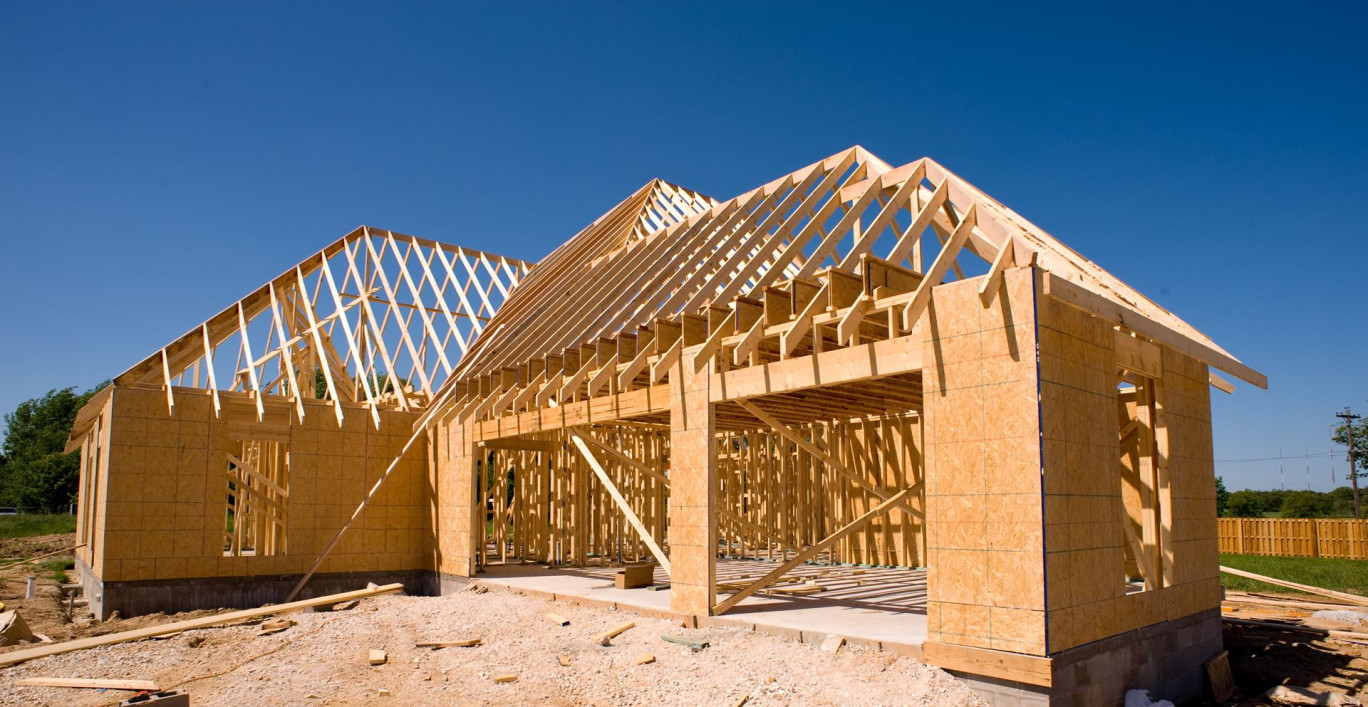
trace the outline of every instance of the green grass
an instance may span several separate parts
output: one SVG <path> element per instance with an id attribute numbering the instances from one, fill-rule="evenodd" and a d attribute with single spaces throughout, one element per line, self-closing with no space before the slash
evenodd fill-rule
<path id="1" fill-rule="evenodd" d="M 1368 562 L 1357 560 L 1222 554 L 1220 558 L 1221 565 L 1275 578 L 1342 592 L 1368 595 Z M 1305 595 L 1289 589 L 1223 573 L 1220 579 L 1227 589 L 1238 591 Z"/>
<path id="2" fill-rule="evenodd" d="M 67 570 L 72 570 L 75 566 L 74 559 L 57 557 L 43 560 L 34 564 L 34 567 L 57 583 L 65 583 L 67 580 Z"/>
<path id="3" fill-rule="evenodd" d="M 0 537 L 15 538 L 29 537 L 42 535 L 66 533 L 74 533 L 76 526 L 76 516 L 68 514 L 55 514 L 51 515 L 35 514 L 22 514 L 13 516 L 0 516 Z"/>

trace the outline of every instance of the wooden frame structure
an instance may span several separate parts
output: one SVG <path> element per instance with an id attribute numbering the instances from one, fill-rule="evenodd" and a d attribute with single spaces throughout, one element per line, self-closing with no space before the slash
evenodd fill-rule
<path id="1" fill-rule="evenodd" d="M 300 486 L 347 464 L 327 455 L 334 443 L 358 456 L 356 481 L 326 507 L 306 507 L 311 533 L 291 540 L 285 556 L 248 558 L 278 574 L 298 574 L 291 595 L 365 564 L 355 553 L 373 542 L 399 555 L 372 568 L 427 573 L 434 592 L 501 563 L 533 561 L 561 566 L 653 561 L 669 575 L 673 611 L 700 616 L 746 611 L 751 596 L 812 594 L 785 576 L 809 562 L 927 568 L 925 657 L 944 667 L 1064 694 L 1063 667 L 1085 661 L 1134 632 L 1209 632 L 1219 602 L 1209 390 L 1234 391 L 1213 368 L 1260 388 L 1268 381 L 1203 334 L 928 157 L 895 168 L 857 145 L 724 202 L 654 179 L 530 268 L 524 263 L 362 228 L 117 378 L 112 399 L 95 399 L 73 437 L 92 471 L 82 494 L 99 499 L 101 478 L 114 479 L 121 402 L 150 429 L 175 416 L 190 382 L 200 386 L 211 449 L 277 439 L 290 446 L 288 490 L 289 518 L 316 493 Z M 718 581 L 718 557 L 770 560 L 765 570 L 740 581 Z M 313 397 L 294 377 L 316 360 L 327 394 Z M 235 332 L 240 362 L 226 374 L 214 364 Z M 339 436 L 324 443 L 314 409 L 333 411 Z M 1190 677 L 1172 658 L 1141 651 L 1163 673 Z M 204 386 L 192 372 L 197 359 L 209 375 Z M 165 396 L 164 409 L 149 409 L 150 394 Z M 368 410 L 367 426 L 342 413 Z M 215 577 L 236 570 L 225 557 Z"/>
<path id="2" fill-rule="evenodd" d="M 293 402 L 298 417 L 305 417 L 304 399 L 328 399 L 340 427 L 347 402 L 365 404 L 374 423 L 379 424 L 378 406 L 421 410 L 452 373 L 461 358 L 532 264 L 412 236 L 362 226 L 285 272 L 112 380 L 115 385 L 158 385 L 165 390 L 168 410 L 174 412 L 176 388 L 208 390 L 218 414 L 221 391 L 246 392 L 256 400 L 258 420 L 264 415 L 265 401 L 276 396 Z"/>

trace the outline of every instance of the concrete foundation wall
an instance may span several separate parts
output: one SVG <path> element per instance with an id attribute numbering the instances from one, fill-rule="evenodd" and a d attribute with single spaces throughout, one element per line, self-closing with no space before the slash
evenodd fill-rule
<path id="1" fill-rule="evenodd" d="M 1037 705 L 1055 707 L 1090 707 L 1096 705 L 1122 705 L 1126 690 L 1147 689 L 1153 699 L 1168 699 L 1179 705 L 1202 698 L 1208 690 L 1203 664 L 1222 650 L 1221 620 L 1219 610 L 1209 610 L 1190 616 L 1163 622 L 1074 648 L 1054 656 L 1054 686 L 1046 688 L 951 671 L 993 707 L 1028 707 Z"/>

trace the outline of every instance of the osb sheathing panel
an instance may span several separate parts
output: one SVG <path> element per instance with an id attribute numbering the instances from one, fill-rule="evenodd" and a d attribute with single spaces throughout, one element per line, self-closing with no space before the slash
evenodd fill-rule
<path id="1" fill-rule="evenodd" d="M 716 574 L 715 556 L 717 545 L 715 517 L 715 503 L 717 463 L 714 414 L 709 399 L 709 370 L 694 374 L 694 350 L 684 352 L 680 363 L 671 373 L 671 454 L 669 508 L 668 513 L 671 571 L 671 609 L 703 616 L 711 614 L 714 597 L 711 590 Z"/>
<path id="2" fill-rule="evenodd" d="M 473 575 L 475 547 L 473 525 L 478 514 L 474 512 L 475 504 L 475 459 L 470 424 L 452 421 L 436 427 L 433 435 L 434 449 L 432 457 L 435 461 L 432 483 L 435 491 L 432 513 L 436 530 L 436 567 L 440 572 L 455 576 L 468 577 Z"/>
<path id="3" fill-rule="evenodd" d="M 1039 302 L 1040 376 L 1049 651 L 1053 653 L 1162 621 L 1183 617 L 1219 605 L 1213 471 L 1211 450 L 1209 392 L 1205 366 L 1170 349 L 1162 349 L 1163 371 L 1157 386 L 1157 436 L 1166 440 L 1168 488 L 1160 493 L 1164 513 L 1171 518 L 1171 532 L 1163 536 L 1169 568 L 1165 587 L 1126 595 L 1117 410 L 1115 333 L 1108 323 L 1044 296 Z"/>
<path id="4" fill-rule="evenodd" d="M 79 480 L 80 496 L 78 506 L 77 543 L 83 545 L 76 550 L 76 556 L 99 575 L 102 569 L 104 558 L 105 534 L 107 530 L 106 515 L 108 504 L 108 475 L 111 435 L 110 425 L 112 405 L 112 399 L 107 399 L 82 447 Z"/>
<path id="5" fill-rule="evenodd" d="M 349 416 L 340 430 L 325 401 L 306 401 L 306 418 L 299 423 L 286 406 L 269 407 L 266 423 L 255 422 L 255 406 L 243 396 L 224 396 L 222 417 L 215 419 L 210 397 L 202 391 L 176 389 L 174 414 L 168 414 L 164 391 L 120 387 L 113 392 L 104 557 L 101 579 L 110 581 L 289 574 L 303 573 L 354 510 L 407 440 L 415 414 L 383 411 L 380 431 L 363 415 Z M 424 443 L 420 443 L 399 466 L 366 511 L 318 571 L 322 572 L 378 571 L 430 568 L 432 551 Z M 226 521 L 226 453 L 240 453 L 242 440 L 257 438 L 285 441 L 290 451 L 285 554 L 256 557 L 223 557 L 223 531 Z"/>
<path id="6" fill-rule="evenodd" d="M 1045 653 L 1045 614 L 1039 429 L 1033 272 L 1026 268 L 1007 271 L 1002 289 L 985 304 L 978 294 L 978 279 L 936 286 L 929 308 L 924 349 L 926 476 L 926 500 L 928 516 L 928 640 L 932 641 L 1034 654 Z"/>

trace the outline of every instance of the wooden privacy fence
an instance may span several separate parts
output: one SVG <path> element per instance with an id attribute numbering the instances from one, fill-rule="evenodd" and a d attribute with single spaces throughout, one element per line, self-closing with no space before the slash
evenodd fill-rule
<path id="1" fill-rule="evenodd" d="M 1368 520 L 1342 519 L 1224 518 L 1218 518 L 1218 532 L 1220 552 L 1226 553 L 1368 560 Z"/>

